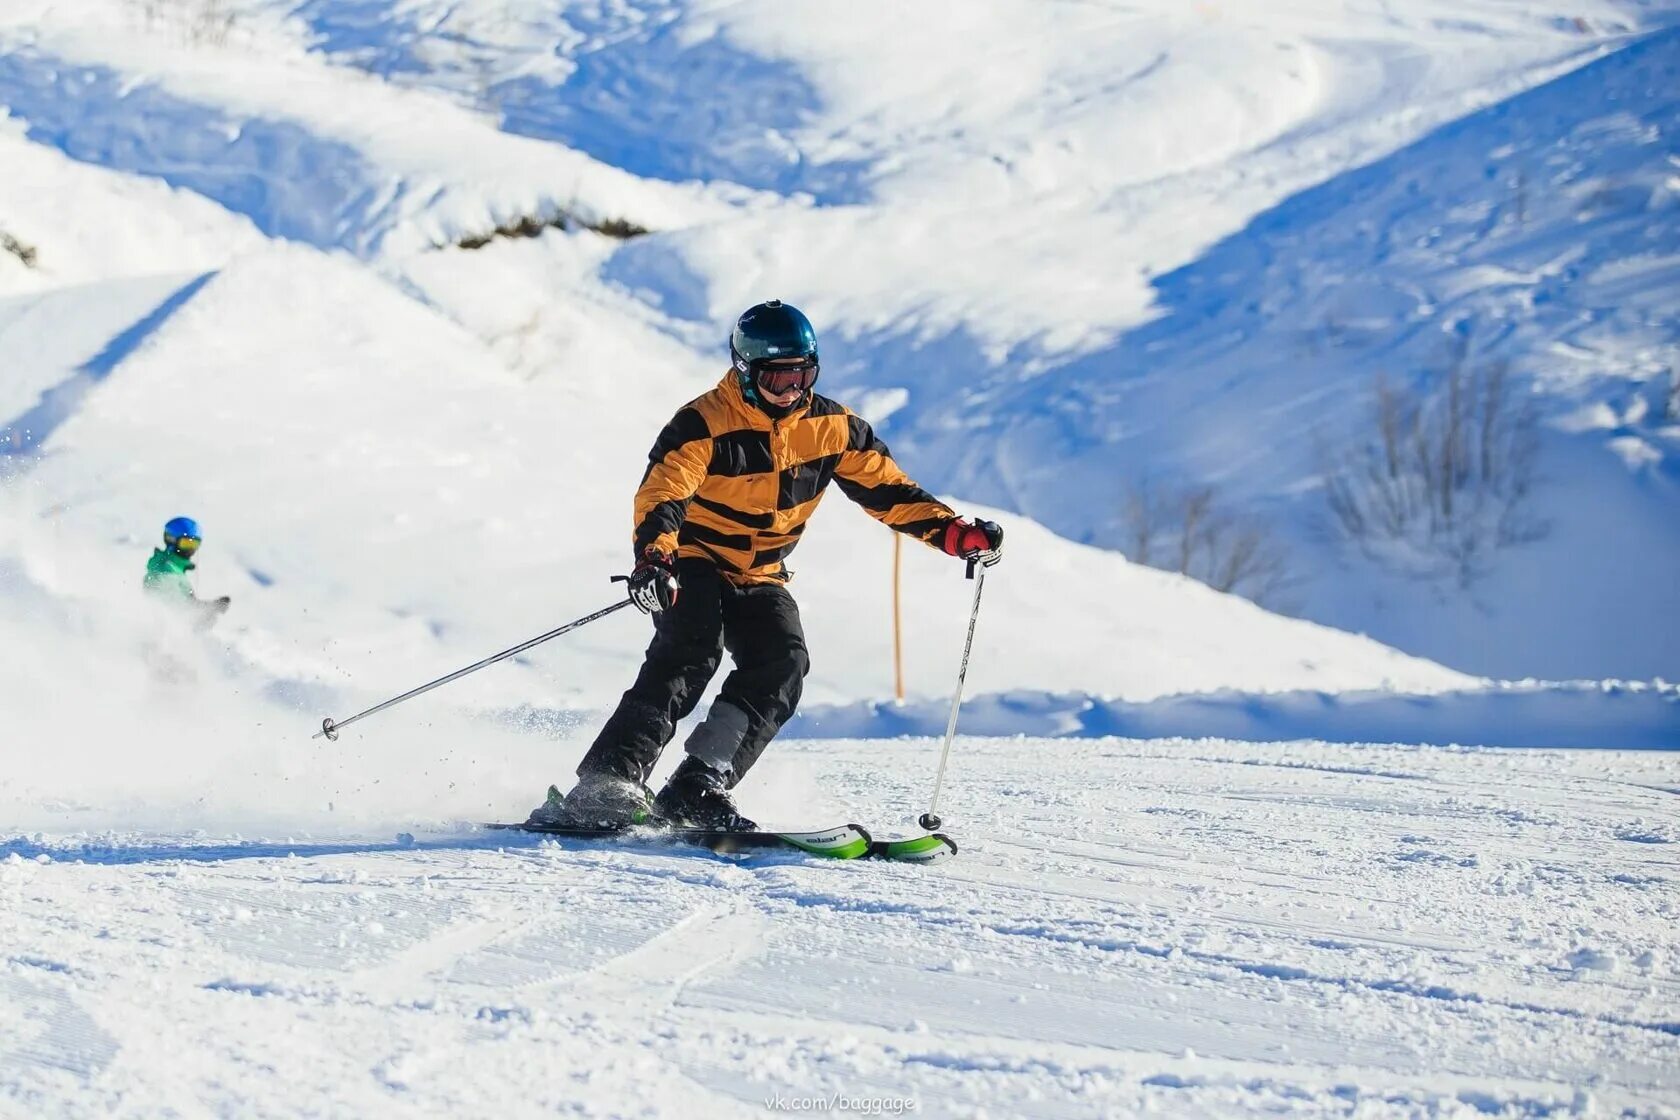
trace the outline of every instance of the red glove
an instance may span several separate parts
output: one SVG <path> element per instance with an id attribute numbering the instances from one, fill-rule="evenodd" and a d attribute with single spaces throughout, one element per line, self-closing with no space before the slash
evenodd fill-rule
<path id="1" fill-rule="evenodd" d="M 628 594 L 633 604 L 645 613 L 652 614 L 670 608 L 678 600 L 679 584 L 671 557 L 650 547 L 633 569 L 628 580 Z"/>
<path id="2" fill-rule="evenodd" d="M 972 523 L 957 517 L 946 526 L 941 547 L 947 554 L 978 562 L 988 567 L 1000 562 L 1003 531 L 997 523 L 978 519 Z"/>

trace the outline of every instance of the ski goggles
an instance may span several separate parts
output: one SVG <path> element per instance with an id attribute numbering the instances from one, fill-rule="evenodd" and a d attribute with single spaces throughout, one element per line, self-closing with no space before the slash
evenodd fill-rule
<path id="1" fill-rule="evenodd" d="M 199 538 L 187 536 L 182 536 L 175 539 L 172 546 L 175 551 L 184 556 L 190 556 L 196 553 L 201 543 Z"/>
<path id="2" fill-rule="evenodd" d="M 801 361 L 797 364 L 783 365 L 760 365 L 756 372 L 756 383 L 761 390 L 772 396 L 779 396 L 793 390 L 808 391 L 814 384 L 819 374 L 819 364 L 813 361 Z"/>

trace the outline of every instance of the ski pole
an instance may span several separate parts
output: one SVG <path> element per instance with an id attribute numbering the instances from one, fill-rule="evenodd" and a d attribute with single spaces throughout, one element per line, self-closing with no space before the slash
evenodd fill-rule
<path id="1" fill-rule="evenodd" d="M 942 822 L 937 813 L 937 806 L 951 746 L 954 737 L 983 589 L 985 569 L 980 566 L 978 574 L 958 676 L 929 808 L 919 819 L 920 826 L 931 832 L 941 827 Z M 968 567 L 968 578 L 976 578 L 976 563 L 971 560 Z"/>
<path id="2" fill-rule="evenodd" d="M 631 601 L 627 598 L 600 610 L 575 620 L 523 643 L 404 693 L 341 721 L 328 717 L 323 720 L 321 730 L 311 738 L 325 737 L 331 741 L 336 741 L 340 730 L 360 720 L 529 649 L 608 615 L 629 605 Z"/>

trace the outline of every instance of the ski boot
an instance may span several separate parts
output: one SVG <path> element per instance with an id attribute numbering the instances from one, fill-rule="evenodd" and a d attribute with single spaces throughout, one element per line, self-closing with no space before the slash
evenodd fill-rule
<path id="1" fill-rule="evenodd" d="M 693 756 L 687 756 L 655 799 L 654 808 L 659 817 L 674 827 L 736 832 L 758 831 L 757 823 L 741 815 L 728 791 L 728 775 L 715 769 Z"/>
<path id="2" fill-rule="evenodd" d="M 527 824 L 554 827 L 590 829 L 617 829 L 648 823 L 654 802 L 646 785 L 618 775 L 603 773 L 584 773 L 569 794 L 562 796 L 556 787 L 550 786 L 546 801 L 531 813 Z"/>

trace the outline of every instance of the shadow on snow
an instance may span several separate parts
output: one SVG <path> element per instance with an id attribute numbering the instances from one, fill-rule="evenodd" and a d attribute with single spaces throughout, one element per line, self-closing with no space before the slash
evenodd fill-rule
<path id="1" fill-rule="evenodd" d="M 197 193 L 247 217 L 266 235 L 365 254 L 375 249 L 385 232 L 395 199 L 354 147 L 320 138 L 299 124 L 259 118 L 237 118 L 218 108 L 178 98 L 155 86 L 103 67 L 76 65 L 29 50 L 0 55 L 0 105 L 25 122 L 30 140 L 57 148 L 75 160 L 148 176 Z"/>
<path id="2" fill-rule="evenodd" d="M 704 21 L 684 19 L 683 5 L 659 0 L 633 0 L 607 9 L 573 8 L 541 49 L 575 67 L 563 80 L 517 73 L 504 76 L 485 69 L 516 55 L 505 44 L 482 42 L 399 0 L 309 0 L 294 11 L 315 32 L 315 50 L 371 73 L 420 86 L 445 86 L 479 107 L 499 113 L 504 131 L 565 144 L 639 176 L 673 181 L 717 179 L 781 193 L 807 192 L 824 204 L 856 202 L 866 198 L 868 165 L 861 161 L 810 162 L 793 138 L 819 105 L 817 94 L 794 63 L 754 56 L 716 32 L 697 39 L 693 30 Z"/>
<path id="3" fill-rule="evenodd" d="M 10 422 L 0 422 L 0 456 L 31 456 L 65 422 L 73 416 L 88 392 L 106 377 L 216 275 L 213 270 L 196 277 L 176 291 L 144 317 L 111 339 L 102 350 L 61 382 L 42 393 L 37 404 Z"/>
<path id="4" fill-rule="evenodd" d="M 1112 547 L 1121 543 L 1121 489 L 1142 474 L 1212 483 L 1250 503 L 1300 504 L 1299 480 L 1315 475 L 1314 431 L 1335 436 L 1363 423 L 1370 406 L 1363 376 L 1424 385 L 1446 368 L 1455 349 L 1522 363 L 1559 348 L 1595 353 L 1625 337 L 1656 353 L 1680 340 L 1680 322 L 1659 275 L 1680 275 L 1680 207 L 1674 204 L 1665 140 L 1680 130 L 1680 29 L 1658 33 L 1534 89 L 1451 123 L 1384 158 L 1292 196 L 1153 285 L 1163 314 L 1089 354 L 1063 360 L 1020 344 L 1001 360 L 986 355 L 967 328 L 930 338 L 905 330 L 845 338 L 827 372 L 838 393 L 907 386 L 910 400 L 881 430 L 893 444 L 916 449 L 926 484 L 1030 514 L 1066 536 Z M 1658 387 L 1655 366 L 1606 373 L 1580 392 L 1624 405 Z M 1596 437 L 1649 433 L 1663 412 L 1652 406 L 1639 432 L 1597 432 Z M 1093 495 L 1116 511 L 1093 513 Z M 1644 262 L 1623 281 L 1615 270 Z M 1560 200 L 1547 218 L 1542 202 Z M 1672 454 L 1661 469 L 1677 474 Z"/>

